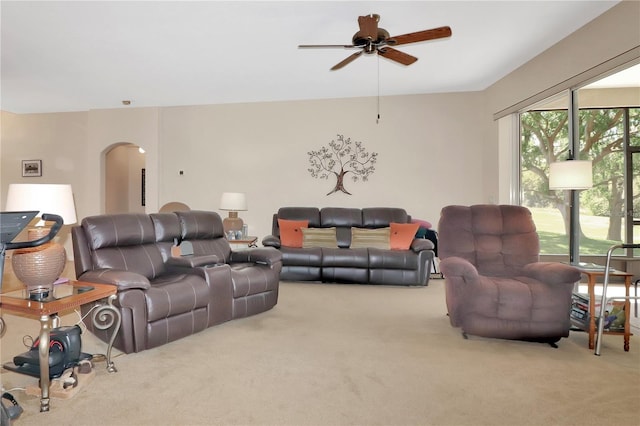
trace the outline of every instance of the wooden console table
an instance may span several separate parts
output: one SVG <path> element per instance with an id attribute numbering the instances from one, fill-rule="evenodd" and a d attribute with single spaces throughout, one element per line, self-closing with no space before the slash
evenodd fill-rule
<path id="1" fill-rule="evenodd" d="M 596 320 L 596 303 L 595 288 L 598 278 L 604 278 L 605 272 L 604 267 L 601 269 L 587 269 L 578 267 L 581 273 L 587 276 L 588 282 L 589 310 L 588 339 L 589 349 L 594 349 L 595 345 L 595 339 L 597 327 Z M 605 334 L 615 334 L 624 336 L 624 350 L 629 352 L 629 342 L 631 334 L 630 329 L 630 303 L 628 297 L 624 303 L 625 318 L 624 327 L 624 331 L 604 331 Z M 630 297 L 630 288 L 633 274 L 621 271 L 610 269 L 609 273 L 609 277 L 617 276 L 624 277 L 625 289 L 625 296 Z"/>
<path id="2" fill-rule="evenodd" d="M 100 329 L 106 329 L 116 324 L 107 351 L 107 370 L 112 373 L 117 371 L 110 358 L 112 345 L 120 325 L 121 319 L 119 311 L 113 306 L 113 301 L 116 297 L 117 288 L 113 285 L 73 281 L 66 284 L 54 285 L 53 294 L 41 301 L 29 299 L 29 292 L 25 289 L 8 292 L 0 295 L 0 309 L 9 313 L 23 314 L 39 320 L 41 327 L 39 337 L 39 354 L 41 399 L 40 412 L 49 411 L 49 388 L 50 384 L 49 369 L 49 353 L 50 333 L 51 329 L 59 324 L 59 312 L 75 309 L 89 303 L 98 303 L 97 307 L 93 310 L 92 319 L 95 326 Z M 100 301 L 106 298 L 106 303 Z"/>

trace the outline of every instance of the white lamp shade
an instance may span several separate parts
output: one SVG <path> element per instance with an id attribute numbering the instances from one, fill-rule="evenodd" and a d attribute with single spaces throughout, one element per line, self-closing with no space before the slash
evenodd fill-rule
<path id="1" fill-rule="evenodd" d="M 549 180 L 549 190 L 580 190 L 592 188 L 593 184 L 592 171 L 592 161 L 568 160 L 566 161 L 550 163 Z"/>
<path id="2" fill-rule="evenodd" d="M 222 194 L 220 205 L 220 209 L 230 211 L 247 211 L 247 204 L 246 197 L 244 193 L 238 193 L 226 192 Z"/>
<path id="3" fill-rule="evenodd" d="M 45 213 L 58 215 L 62 217 L 65 225 L 77 223 L 76 212 L 71 185 L 65 184 L 10 184 L 8 189 L 7 202 L 5 208 L 8 211 L 39 211 L 38 217 Z"/>

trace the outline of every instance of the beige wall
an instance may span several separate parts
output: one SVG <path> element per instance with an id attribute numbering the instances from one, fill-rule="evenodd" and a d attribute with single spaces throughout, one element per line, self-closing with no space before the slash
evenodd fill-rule
<path id="1" fill-rule="evenodd" d="M 386 97 L 381 98 L 381 121 L 376 125 L 376 98 L 365 98 L 163 108 L 127 108 L 71 113 L 19 115 L 3 112 L 1 129 L 0 202 L 4 205 L 8 183 L 17 182 L 67 182 L 73 185 L 79 217 L 102 213 L 104 209 L 104 152 L 120 143 L 132 143 L 146 149 L 147 193 L 147 211 L 152 212 L 167 201 L 184 201 L 193 208 L 216 210 L 222 191 L 242 191 L 248 194 L 249 210 L 240 214 L 250 226 L 250 232 L 261 237 L 270 232 L 271 214 L 281 205 L 352 206 L 402 206 L 414 216 L 437 223 L 439 212 L 444 205 L 455 203 L 468 204 L 501 200 L 512 156 L 500 152 L 498 122 L 494 120 L 494 114 L 583 73 L 640 45 L 640 33 L 637 24 L 640 2 L 623 2 L 483 92 Z M 313 179 L 308 172 L 308 151 L 327 145 L 339 133 L 363 142 L 367 150 L 379 152 L 379 161 L 368 182 L 347 183 L 351 196 L 343 194 L 325 195 L 333 186 L 333 182 Z M 21 178 L 19 162 L 23 159 L 43 159 L 43 178 Z"/>
<path id="2" fill-rule="evenodd" d="M 436 222 L 442 206 L 451 203 L 483 202 L 481 180 L 476 178 L 483 175 L 483 127 L 488 126 L 479 112 L 482 108 L 482 95 L 478 93 L 388 97 L 381 99 L 381 120 L 376 124 L 376 98 L 370 98 L 167 108 L 162 110 L 160 170 L 161 169 L 160 202 L 181 201 L 196 209 L 217 210 L 221 192 L 246 192 L 250 209 L 240 215 L 250 227 L 250 233 L 261 236 L 270 233 L 271 215 L 281 206 L 401 206 L 414 216 Z M 307 152 L 326 146 L 338 133 L 362 142 L 367 151 L 379 153 L 376 169 L 367 182 L 347 182 L 345 186 L 353 195 L 338 193 L 326 195 L 334 187 L 335 179 L 323 180 L 311 178 Z"/>
<path id="3" fill-rule="evenodd" d="M 85 160 L 88 154 L 87 139 L 87 114 L 82 112 L 61 114 L 16 114 L 1 112 L 1 136 L 2 154 L 0 163 L 1 205 L 3 209 L 6 201 L 7 190 L 10 183 L 72 183 L 76 204 L 81 203 L 85 195 L 84 177 L 88 175 Z M 42 177 L 21 177 L 21 160 L 42 160 Z M 71 244 L 67 225 L 59 233 L 59 240 L 67 249 L 67 253 L 71 253 Z"/>

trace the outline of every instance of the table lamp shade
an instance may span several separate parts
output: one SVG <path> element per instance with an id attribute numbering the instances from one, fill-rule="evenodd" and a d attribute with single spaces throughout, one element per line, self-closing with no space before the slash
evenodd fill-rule
<path id="1" fill-rule="evenodd" d="M 226 192 L 221 195 L 220 208 L 221 210 L 234 211 L 247 211 L 247 204 L 246 195 L 243 193 Z"/>
<path id="2" fill-rule="evenodd" d="M 10 184 L 9 186 L 5 210 L 10 211 L 39 211 L 38 216 L 40 216 L 44 213 L 55 214 L 62 217 L 65 225 L 77 223 L 77 219 L 71 185 L 65 184 Z"/>
<path id="3" fill-rule="evenodd" d="M 592 188 L 593 184 L 592 171 L 592 161 L 568 160 L 566 161 L 550 163 L 549 180 L 549 190 L 580 190 Z"/>
<path id="4" fill-rule="evenodd" d="M 53 283 L 59 278 L 66 264 L 66 253 L 64 247 L 58 243 L 52 240 L 43 244 L 33 247 L 14 250 L 12 257 L 12 265 L 14 273 L 27 288 L 32 299 L 38 300 L 47 299 L 53 287 Z M 8 191 L 7 202 L 5 207 L 7 211 L 39 211 L 38 216 L 45 214 L 54 214 L 62 217 L 64 224 L 72 224 L 77 222 L 72 190 L 70 185 L 49 184 L 11 184 Z M 33 241 L 48 235 L 50 231 L 41 220 L 35 228 L 28 229 L 28 240 Z"/>

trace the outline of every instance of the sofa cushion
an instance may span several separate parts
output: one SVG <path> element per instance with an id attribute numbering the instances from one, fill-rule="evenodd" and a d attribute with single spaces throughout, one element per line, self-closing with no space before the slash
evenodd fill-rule
<path id="1" fill-rule="evenodd" d="M 338 248 L 335 226 L 330 228 L 302 228 L 303 238 L 303 248 L 321 247 L 332 248 Z"/>
<path id="2" fill-rule="evenodd" d="M 362 223 L 364 227 L 371 228 L 377 228 L 389 226 L 391 222 L 400 223 L 406 223 L 410 221 L 410 218 L 404 209 L 398 208 L 384 208 L 379 207 L 375 208 L 362 208 Z"/>
<path id="3" fill-rule="evenodd" d="M 320 267 L 322 263 L 322 250 L 320 247 L 304 248 L 296 249 L 298 248 L 281 247 L 280 251 L 282 254 L 282 261 L 284 265 L 291 266 L 303 266 Z"/>
<path id="4" fill-rule="evenodd" d="M 156 236 L 154 228 L 151 218 L 145 214 L 138 214 L 128 213 L 126 214 L 102 215 L 87 217 L 83 219 L 81 225 L 85 233 L 88 237 L 87 240 L 92 250 L 96 250 L 108 247 L 137 246 L 144 244 L 154 244 Z"/>
<path id="5" fill-rule="evenodd" d="M 302 247 L 303 240 L 303 236 L 301 228 L 308 228 L 309 222 L 308 220 L 294 220 L 278 219 L 278 224 L 280 231 L 281 246 L 287 247 L 300 248 Z"/>
<path id="6" fill-rule="evenodd" d="M 419 228 L 419 224 L 415 223 L 392 223 L 390 225 L 390 245 L 392 250 L 408 250 Z"/>
<path id="7" fill-rule="evenodd" d="M 192 311 L 198 308 L 206 307 L 210 299 L 210 292 L 207 283 L 199 275 L 182 274 L 168 275 L 153 281 L 150 288 L 143 293 L 146 300 L 147 314 L 147 319 L 149 322 Z"/>
<path id="8" fill-rule="evenodd" d="M 371 248 L 373 247 L 383 249 L 390 249 L 390 227 L 373 229 L 351 227 L 351 244 L 350 248 Z"/>
<path id="9" fill-rule="evenodd" d="M 418 264 L 419 256 L 412 251 L 408 250 L 404 251 L 394 250 L 385 250 L 372 248 L 368 250 L 369 252 L 369 269 L 398 269 L 417 270 L 419 266 Z"/>
<path id="10" fill-rule="evenodd" d="M 309 220 L 309 227 L 320 227 L 320 209 L 313 207 L 283 207 L 278 210 L 277 214 L 277 218 L 291 220 Z M 278 236 L 279 234 L 273 234 Z"/>
<path id="11" fill-rule="evenodd" d="M 277 276 L 274 280 L 274 271 L 270 268 L 266 266 L 257 266 L 251 263 L 237 263 L 232 265 L 231 270 L 231 275 L 233 286 L 233 298 L 244 297 L 276 290 L 279 282 Z M 276 276 L 279 274 L 276 272 Z"/>
<path id="12" fill-rule="evenodd" d="M 94 269 L 109 269 L 133 272 L 144 276 L 149 279 L 154 279 L 163 275 L 166 271 L 166 267 L 160 251 L 157 245 L 153 244 L 147 244 L 136 246 L 110 247 L 97 250 L 93 253 L 92 261 L 95 266 Z"/>
<path id="13" fill-rule="evenodd" d="M 329 267 L 360 268 L 369 268 L 369 260 L 367 248 L 322 248 L 322 265 L 323 269 Z"/>
<path id="14" fill-rule="evenodd" d="M 320 211 L 321 227 L 346 227 L 344 228 L 358 227 L 362 227 L 362 214 L 360 209 L 354 208 L 347 208 L 325 207 Z"/>

